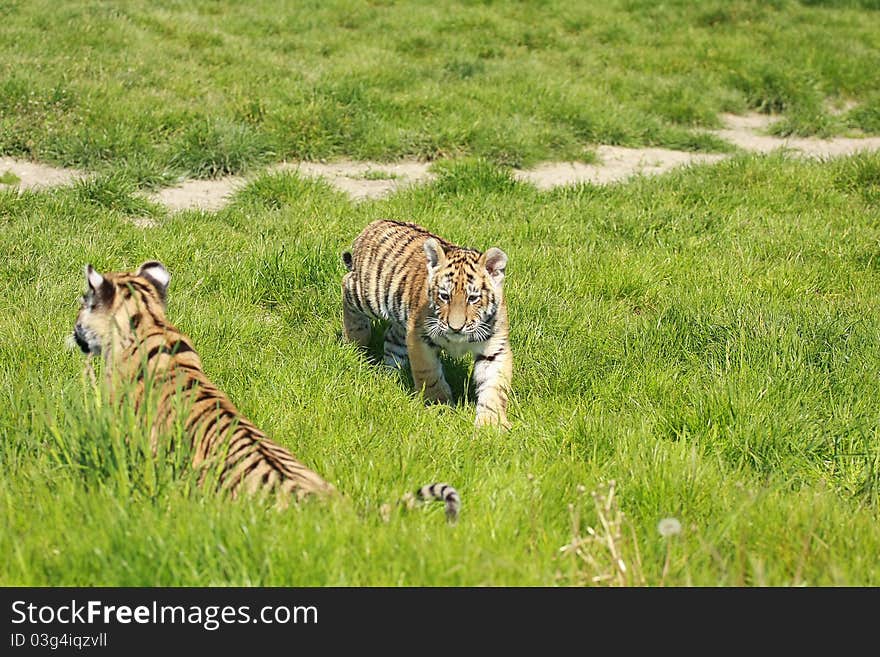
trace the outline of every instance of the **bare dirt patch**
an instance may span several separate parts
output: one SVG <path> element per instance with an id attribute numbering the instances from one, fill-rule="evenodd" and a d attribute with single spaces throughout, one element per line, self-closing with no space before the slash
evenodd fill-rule
<path id="1" fill-rule="evenodd" d="M 880 150 L 880 137 L 853 138 L 843 137 L 827 139 L 788 137 L 779 137 L 767 134 L 766 130 L 772 125 L 774 118 L 766 115 L 754 114 L 743 116 L 727 114 L 721 116 L 726 124 L 725 128 L 712 132 L 717 136 L 745 150 L 752 152 L 767 153 L 782 149 L 804 157 L 826 158 L 852 154 L 862 150 Z"/>
<path id="2" fill-rule="evenodd" d="M 268 171 L 293 171 L 304 176 L 322 178 L 355 200 L 380 198 L 409 185 L 429 180 L 434 177 L 428 170 L 429 164 L 415 161 L 404 161 L 393 163 L 359 162 L 342 160 L 331 162 L 288 162 L 273 166 Z M 214 211 L 224 207 L 232 195 L 247 183 L 247 178 L 235 176 L 209 180 L 186 180 L 175 186 L 162 189 L 150 195 L 150 199 L 167 207 L 172 211 L 192 209 Z"/>
<path id="3" fill-rule="evenodd" d="M 625 180 L 635 175 L 656 175 L 680 166 L 691 164 L 710 163 L 723 159 L 724 155 L 716 154 L 693 153 L 657 148 L 628 148 L 613 146 L 599 146 L 596 150 L 601 162 L 597 164 L 585 164 L 577 162 L 555 162 L 543 163 L 530 170 L 518 170 L 514 172 L 514 177 L 520 180 L 530 182 L 540 189 L 549 189 L 557 186 L 585 182 L 601 185 Z"/>
<path id="4" fill-rule="evenodd" d="M 10 183 L 0 183 L 0 189 L 14 187 L 21 189 L 37 189 L 52 186 L 69 184 L 86 176 L 82 172 L 72 169 L 61 169 L 42 164 L 6 157 L 0 157 L 0 176 L 9 172 L 16 180 Z"/>
<path id="5" fill-rule="evenodd" d="M 316 162 L 284 163 L 278 166 L 278 170 L 295 171 L 306 176 L 323 178 L 355 200 L 381 198 L 407 186 L 431 180 L 435 176 L 429 172 L 429 163 L 410 160 L 395 163 L 357 162 L 349 160 L 341 160 L 326 163 Z"/>
<path id="6" fill-rule="evenodd" d="M 220 209 L 226 205 L 231 195 L 246 183 L 246 179 L 234 176 L 210 180 L 187 180 L 175 186 L 162 189 L 149 196 L 150 200 L 161 204 L 172 211 L 189 210 L 193 209 L 197 210 L 214 211 Z"/>
<path id="7" fill-rule="evenodd" d="M 609 146 L 600 146 L 596 149 L 601 163 L 591 165 L 575 162 L 555 162 L 543 163 L 532 169 L 514 171 L 515 178 L 533 183 L 540 189 L 548 189 L 561 185 L 581 183 L 606 184 L 625 180 L 636 175 L 657 175 L 681 166 L 716 162 L 730 156 L 725 154 L 692 153 L 658 148 L 641 148 L 637 149 Z M 748 152 L 767 153 L 781 150 L 796 156 L 826 158 L 851 154 L 864 150 L 880 150 L 880 137 L 856 138 L 843 137 L 830 139 L 802 138 L 783 138 L 768 134 L 767 130 L 777 118 L 766 114 L 751 113 L 744 115 L 722 114 L 723 127 L 711 133 Z"/>

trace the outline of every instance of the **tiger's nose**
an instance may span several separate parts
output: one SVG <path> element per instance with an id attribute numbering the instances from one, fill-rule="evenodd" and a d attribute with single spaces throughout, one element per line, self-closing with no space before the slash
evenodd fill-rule
<path id="1" fill-rule="evenodd" d="M 459 315 L 455 314 L 450 314 L 449 320 L 448 324 L 450 329 L 457 332 L 461 331 L 464 327 L 466 320 L 465 316 L 463 313 Z"/>

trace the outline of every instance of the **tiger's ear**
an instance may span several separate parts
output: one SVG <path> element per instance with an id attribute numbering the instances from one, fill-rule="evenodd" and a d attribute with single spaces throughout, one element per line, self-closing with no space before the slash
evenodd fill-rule
<path id="1" fill-rule="evenodd" d="M 423 247 L 425 253 L 427 257 L 428 265 L 429 269 L 433 269 L 443 264 L 446 259 L 446 255 L 441 244 L 434 238 L 429 238 L 424 242 Z"/>
<path id="2" fill-rule="evenodd" d="M 114 293 L 114 285 L 103 277 L 100 273 L 95 270 L 91 264 L 87 264 L 84 268 L 85 275 L 87 284 L 94 294 L 96 299 L 103 301 L 111 300 Z"/>
<path id="3" fill-rule="evenodd" d="M 147 279 L 154 285 L 163 301 L 164 301 L 171 276 L 163 264 L 157 261 L 149 261 L 142 264 L 137 272 L 137 276 L 143 277 Z"/>
<path id="4" fill-rule="evenodd" d="M 104 281 L 103 276 L 95 270 L 89 262 L 84 268 L 87 285 L 95 292 L 99 291 Z"/>
<path id="5" fill-rule="evenodd" d="M 506 253 L 497 247 L 492 247 L 481 256 L 484 266 L 496 285 L 500 285 L 503 280 L 508 259 Z"/>

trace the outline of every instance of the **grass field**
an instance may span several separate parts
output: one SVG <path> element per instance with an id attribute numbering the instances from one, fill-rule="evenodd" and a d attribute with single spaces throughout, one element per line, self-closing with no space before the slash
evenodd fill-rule
<path id="1" fill-rule="evenodd" d="M 241 172 L 270 161 L 348 156 L 356 159 L 437 158 L 473 155 L 517 167 L 548 159 L 591 160 L 593 144 L 658 145 L 687 150 L 724 151 L 731 147 L 699 129 L 719 126 L 718 112 L 752 109 L 785 115 L 776 130 L 782 134 L 826 135 L 880 131 L 880 15 L 877 0 L 792 2 L 611 0 L 607 2 L 350 1 L 278 2 L 152 1 L 119 2 L 12 0 L 0 6 L 0 152 L 68 166 L 122 172 L 140 184 L 157 185 L 182 175 L 202 177 Z"/>
<path id="2" fill-rule="evenodd" d="M 445 167 L 438 183 L 360 206 L 326 186 L 290 174 L 259 177 L 219 214 L 179 213 L 146 231 L 129 222 L 150 208 L 103 181 L 43 194 L 0 194 L 0 233 L 11 254 L 2 262 L 3 300 L 0 348 L 3 489 L 0 582 L 7 584 L 314 584 L 319 585 L 582 584 L 605 572 L 611 554 L 599 543 L 583 545 L 583 558 L 559 551 L 600 521 L 590 493 L 613 479 L 625 522 L 619 550 L 630 567 L 623 583 L 669 584 L 879 584 L 880 413 L 877 403 L 880 325 L 878 294 L 880 156 L 869 155 L 823 164 L 750 157 L 606 189 L 587 186 L 545 194 L 517 183 L 486 162 L 464 161 Z M 85 261 L 105 270 L 133 266 L 155 256 L 173 271 L 169 314 L 199 348 L 209 374 L 252 419 L 344 491 L 345 500 L 278 513 L 258 504 L 217 502 L 199 495 L 167 465 L 154 470 L 119 438 L 127 431 L 97 406 L 82 376 L 82 357 L 62 347 L 75 315 Z M 340 341 L 340 252 L 368 220 L 385 216 L 418 220 L 455 240 L 484 248 L 499 243 L 511 257 L 507 281 L 516 369 L 511 433 L 474 432 L 472 399 L 453 409 L 422 406 L 406 384 Z M 395 504 L 403 492 L 438 478 L 455 483 L 464 498 L 460 523 L 448 527 L 438 505 L 407 513 Z M 669 540 L 670 562 L 663 577 L 667 546 L 656 527 L 663 517 L 679 518 L 684 530 Z M 462 391 L 468 363 L 449 363 L 453 385 Z M 394 508 L 388 523 L 380 516 L 383 503 Z"/>
<path id="3" fill-rule="evenodd" d="M 0 15 L 0 153 L 90 169 L 94 178 L 39 193 L 0 190 L 0 553 L 0 585 L 814 585 L 880 586 L 880 406 L 880 154 L 865 154 L 827 162 L 750 155 L 608 187 L 585 185 L 544 192 L 513 180 L 508 167 L 551 158 L 589 159 L 593 143 L 730 149 L 699 131 L 717 124 L 717 112 L 753 109 L 782 113 L 781 131 L 818 135 L 880 132 L 880 11 L 866 2 L 343 3 L 94 3 L 6 2 Z M 253 421 L 335 485 L 343 496 L 278 512 L 260 501 L 220 501 L 197 490 L 178 459 L 148 457 L 142 432 L 129 417 L 110 414 L 84 376 L 82 355 L 66 350 L 88 261 L 100 270 L 131 269 L 148 259 L 161 259 L 172 272 L 168 317 L 194 340 L 208 374 Z M 506 283 L 515 363 L 510 432 L 474 431 L 468 361 L 446 363 L 450 382 L 462 396 L 454 408 L 425 407 L 403 377 L 387 373 L 340 339 L 340 254 L 369 220 L 382 217 L 416 221 L 463 245 L 504 248 L 510 258 Z M 263 162 L 336 156 L 385 159 L 407 156 L 435 159 L 436 182 L 357 204 L 328 185 L 285 173 L 256 173 Z M 208 176 L 240 171 L 256 172 L 223 211 L 172 213 L 145 200 L 142 190 L 184 175 Z M 460 521 L 448 526 L 439 505 L 407 510 L 397 502 L 407 492 L 438 479 L 455 484 L 464 500 Z M 667 537 L 660 532 L 669 517 L 680 521 L 681 532 Z"/>

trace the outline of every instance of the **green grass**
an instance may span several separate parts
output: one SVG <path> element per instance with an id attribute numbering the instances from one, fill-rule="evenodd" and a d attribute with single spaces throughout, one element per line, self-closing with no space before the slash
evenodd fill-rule
<path id="1" fill-rule="evenodd" d="M 393 173 L 388 172 L 378 169 L 370 169 L 363 174 L 363 179 L 368 180 L 393 180 L 399 178 L 399 176 Z"/>
<path id="2" fill-rule="evenodd" d="M 0 184 L 9 185 L 15 185 L 20 182 L 20 178 L 11 171 L 8 170 L 1 174 L 0 175 Z"/>
<path id="3" fill-rule="evenodd" d="M 113 177 L 41 193 L 0 191 L 0 241 L 8 252 L 0 262 L 0 479 L 0 585 L 581 585 L 610 574 L 602 583 L 662 585 L 880 585 L 880 419 L 876 386 L 880 357 L 880 155 L 862 155 L 828 163 L 750 156 L 611 187 L 579 186 L 541 194 L 483 159 L 444 164 L 431 186 L 408 189 L 386 200 L 354 204 L 327 185 L 287 174 L 256 177 L 223 211 L 168 214 L 139 200 L 133 188 Z M 86 261 L 102 270 L 133 267 L 156 257 L 172 271 L 169 318 L 193 338 L 209 374 L 251 419 L 332 482 L 344 495 L 335 502 L 277 510 L 257 501 L 227 502 L 202 494 L 172 456 L 152 460 L 130 415 L 114 416 L 97 399 L 82 373 L 83 357 L 62 347 L 73 322 Z M 380 216 L 417 221 L 460 243 L 482 248 L 499 245 L 510 255 L 507 283 L 515 364 L 510 433 L 474 432 L 471 396 L 452 408 L 424 407 L 407 385 L 340 340 L 340 253 L 367 222 Z M 402 494 L 434 479 L 452 482 L 463 496 L 461 519 L 449 527 L 440 504 L 408 511 L 396 504 Z M 612 552 L 586 533 L 589 525 L 603 537 L 602 518 L 621 533 L 617 554 L 630 568 L 615 575 Z M 455 389 L 463 392 L 468 362 L 446 364 Z M 682 534 L 664 539 L 656 527 L 667 516 L 681 520 Z M 614 503 L 605 508 L 590 495 L 614 480 Z M 144 230 L 130 223 L 147 212 L 159 225 Z"/>
<path id="4" fill-rule="evenodd" d="M 205 177 L 245 171 L 282 159 L 318 159 L 336 156 L 381 160 L 479 156 L 500 165 L 524 166 L 548 159 L 590 161 L 594 144 L 655 145 L 692 150 L 731 150 L 703 130 L 718 126 L 720 111 L 782 112 L 779 133 L 824 136 L 854 132 L 880 132 L 880 17 L 875 0 L 848 2 L 671 1 L 613 0 L 606 2 L 379 1 L 255 2 L 63 2 L 9 0 L 0 7 L 0 149 L 2 153 L 96 171 L 122 172 L 140 185 L 166 184 L 181 175 Z M 828 112 L 828 103 L 855 102 L 857 106 L 840 116 Z"/>
<path id="5" fill-rule="evenodd" d="M 880 585 L 880 423 L 876 383 L 880 357 L 880 155 L 866 154 L 826 163 L 746 156 L 608 187 L 585 185 L 543 192 L 511 179 L 508 168 L 550 159 L 592 160 L 595 143 L 729 152 L 729 146 L 707 133 L 723 111 L 782 113 L 778 135 L 880 134 L 880 6 L 875 0 L 735 2 L 341 2 L 34 2 L 0 5 L 0 153 L 82 168 L 96 175 L 65 188 L 36 192 L 0 187 L 0 409 L 0 585 Z M 209 375 L 251 419 L 339 488 L 340 499 L 277 511 L 262 500 L 218 500 L 195 487 L 177 431 L 155 458 L 131 410 L 111 411 L 83 375 L 83 357 L 64 348 L 83 286 L 82 265 L 131 269 L 148 259 L 161 259 L 172 271 L 169 316 L 196 344 Z M 468 362 L 446 362 L 449 379 L 461 396 L 454 408 L 425 407 L 404 377 L 389 374 L 340 339 L 340 254 L 367 222 L 380 216 L 418 222 L 463 245 L 503 248 L 510 257 L 507 281 L 515 365 L 511 432 L 474 431 Z M 435 161 L 436 182 L 358 205 L 328 185 L 289 174 L 256 175 L 223 211 L 169 213 L 140 192 L 185 176 L 207 177 L 254 171 L 278 160 L 336 157 L 389 161 L 408 156 Z M 436 479 L 455 484 L 464 499 L 459 524 L 447 526 L 440 505 L 408 510 L 398 503 L 403 494 Z M 682 521 L 681 534 L 663 538 L 657 524 L 670 516 Z M 365 179 L 390 177 L 377 167 Z"/>

